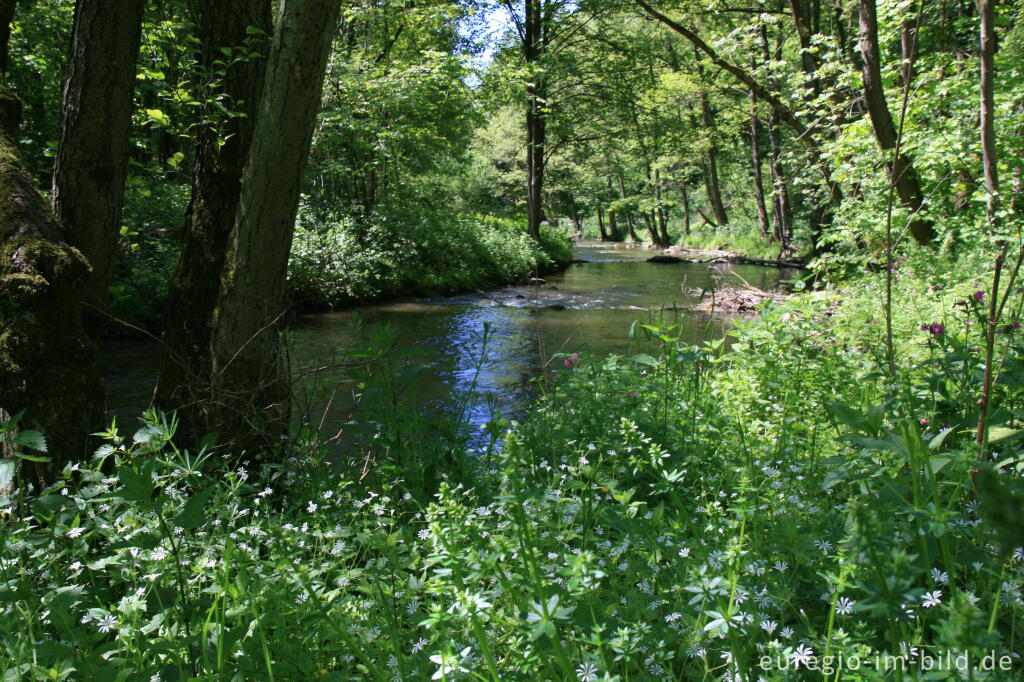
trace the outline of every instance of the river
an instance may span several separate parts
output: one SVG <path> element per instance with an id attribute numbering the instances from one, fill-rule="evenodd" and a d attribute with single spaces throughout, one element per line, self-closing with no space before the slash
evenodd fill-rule
<path id="1" fill-rule="evenodd" d="M 372 330 L 386 327 L 392 331 L 381 342 L 408 355 L 395 364 L 416 363 L 423 373 L 403 388 L 402 399 L 442 410 L 462 401 L 468 391 L 491 399 L 473 401 L 469 421 L 479 425 L 497 414 L 514 417 L 534 394 L 531 380 L 541 374 L 556 353 L 591 355 L 645 351 L 627 337 L 632 322 L 663 319 L 670 323 L 681 320 L 677 334 L 689 344 L 722 337 L 729 317 L 686 310 L 699 300 L 699 290 L 744 282 L 763 289 L 775 289 L 788 274 L 773 267 L 719 264 L 652 264 L 645 261 L 658 251 L 587 242 L 574 246 L 576 262 L 563 272 L 529 284 L 447 298 L 408 300 L 298 317 L 289 334 L 291 365 L 298 381 L 297 404 L 332 431 L 353 417 L 355 385 L 352 372 L 343 366 L 354 362 L 353 351 L 365 348 Z M 101 368 L 112 414 L 130 423 L 150 401 L 158 365 L 158 344 L 133 339 L 109 341 L 101 351 Z M 484 328 L 489 332 L 485 350 L 483 340 Z"/>

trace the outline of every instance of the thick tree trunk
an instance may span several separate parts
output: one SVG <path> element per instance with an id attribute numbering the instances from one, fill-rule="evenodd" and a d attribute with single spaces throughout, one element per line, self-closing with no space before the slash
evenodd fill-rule
<path id="1" fill-rule="evenodd" d="M 5 84 L 9 61 L 9 52 L 10 24 L 13 19 L 16 6 L 18 0 L 0 0 L 0 85 Z"/>
<path id="2" fill-rule="evenodd" d="M 215 318 L 212 342 L 213 368 L 219 427 L 239 446 L 276 443 L 286 431 L 290 414 L 289 383 L 278 337 L 285 308 L 286 272 L 304 169 L 320 104 L 325 68 L 340 9 L 338 0 L 281 0 L 269 54 L 265 83 L 257 117 Z"/>
<path id="3" fill-rule="evenodd" d="M 93 269 L 86 282 L 84 301 L 102 310 L 106 306 L 121 223 L 125 181 L 127 174 L 129 134 L 133 109 L 134 82 L 145 0 L 124 0 L 112 3 L 105 0 L 78 0 L 75 9 L 71 50 L 64 87 L 62 113 L 52 192 L 52 208 L 63 224 L 70 243 L 81 251 Z"/>
<path id="4" fill-rule="evenodd" d="M 751 115 L 750 119 L 751 131 L 751 158 L 753 174 L 755 201 L 758 214 L 759 231 L 762 239 L 769 240 L 771 236 L 769 221 L 764 195 L 762 171 L 762 163 L 760 147 L 760 125 L 756 108 L 757 102 L 755 94 L 751 91 L 749 95 L 751 106 Z"/>
<path id="5" fill-rule="evenodd" d="M 27 473 L 38 482 L 69 461 L 88 457 L 88 436 L 102 422 L 103 406 L 98 374 L 93 363 L 95 350 L 87 336 L 78 304 L 89 267 L 82 254 L 64 242 L 60 227 L 24 164 L 17 146 L 20 104 L 14 94 L 0 86 L 0 409 L 12 415 L 24 411 L 21 426 L 40 429 L 48 439 L 50 462 Z"/>
<path id="6" fill-rule="evenodd" d="M 217 121 L 218 111 L 211 103 L 204 106 L 199 117 L 207 122 L 198 127 L 191 197 L 180 253 L 170 289 L 164 323 L 164 352 L 155 403 L 166 410 L 181 410 L 182 436 L 194 443 L 212 427 L 205 413 L 211 398 L 212 359 L 210 355 L 211 323 L 217 303 L 229 239 L 236 220 L 244 167 L 249 154 L 265 75 L 267 38 L 249 34 L 250 27 L 269 36 L 271 29 L 271 0 L 205 0 L 200 7 L 199 34 L 202 46 L 200 78 L 196 85 L 198 100 L 208 103 L 225 94 L 239 115 Z M 221 78 L 213 77 L 224 58 L 224 49 L 236 54 L 262 53 L 258 56 L 231 63 Z"/>
<path id="7" fill-rule="evenodd" d="M 615 211 L 609 211 L 608 216 L 611 233 L 611 240 L 618 242 L 624 241 L 618 225 L 617 217 Z"/>
<path id="8" fill-rule="evenodd" d="M 923 245 L 930 243 L 935 234 L 932 221 L 916 216 L 924 207 L 924 198 L 916 172 L 909 157 L 902 153 L 897 154 L 898 135 L 887 104 L 881 74 L 881 58 L 878 44 L 877 23 L 875 0 L 859 0 L 860 32 L 860 44 L 863 61 L 863 78 L 865 99 L 870 119 L 880 148 L 885 155 L 894 154 L 893 158 L 887 162 L 890 179 L 902 204 L 915 215 L 911 218 L 910 231 L 917 242 Z"/>

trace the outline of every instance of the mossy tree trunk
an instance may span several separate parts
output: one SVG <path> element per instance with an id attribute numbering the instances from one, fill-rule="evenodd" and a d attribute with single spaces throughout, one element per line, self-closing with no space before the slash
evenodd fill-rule
<path id="1" fill-rule="evenodd" d="M 340 7 L 338 0 L 281 0 L 268 60 L 266 78 L 243 182 L 235 226 L 230 240 L 211 342 L 215 401 L 211 407 L 220 431 L 238 447 L 261 446 L 276 443 L 287 427 L 290 409 L 289 384 L 280 345 L 281 320 L 285 310 L 286 273 L 300 189 L 321 97 L 323 78 Z"/>
<path id="2" fill-rule="evenodd" d="M 229 238 L 234 227 L 242 186 L 243 170 L 250 151 L 260 97 L 266 72 L 266 57 L 272 25 L 270 0 L 203 0 L 199 10 L 199 35 L 202 47 L 196 84 L 197 97 L 204 103 L 199 117 L 205 123 L 198 128 L 191 197 L 180 253 L 168 296 L 163 336 L 164 350 L 155 403 L 166 410 L 179 410 L 182 436 L 194 444 L 212 429 L 206 409 L 210 399 L 212 319 L 216 308 Z M 223 95 L 234 104 L 234 116 L 218 121 L 218 110 L 214 104 Z M 225 52 L 233 56 L 225 60 Z"/>
<path id="3" fill-rule="evenodd" d="M 106 307 L 121 221 L 128 162 L 129 131 L 133 109 L 133 90 L 145 0 L 78 0 L 75 7 L 71 48 L 64 85 L 58 148 L 53 175 L 52 208 L 64 226 L 68 241 L 86 257 L 92 269 L 85 286 L 84 302 L 101 310 Z"/>
<path id="4" fill-rule="evenodd" d="M 57 221 L 37 188 L 22 159 L 17 144 L 21 104 L 13 94 L 0 85 L 0 408 L 12 415 L 25 411 L 20 425 L 44 431 L 48 441 L 51 465 L 33 467 L 33 477 L 43 481 L 47 473 L 87 454 L 88 434 L 98 425 L 103 413 L 99 378 L 93 362 L 95 354 L 84 327 L 78 303 L 89 267 L 84 257 L 65 242 Z"/>

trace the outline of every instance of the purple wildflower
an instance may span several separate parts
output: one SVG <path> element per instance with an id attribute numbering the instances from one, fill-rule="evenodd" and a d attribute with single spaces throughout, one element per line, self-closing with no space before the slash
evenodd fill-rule
<path id="1" fill-rule="evenodd" d="M 929 332 L 934 337 L 939 337 L 944 335 L 946 330 L 944 324 L 940 323 L 931 323 L 920 326 L 920 330 Z"/>

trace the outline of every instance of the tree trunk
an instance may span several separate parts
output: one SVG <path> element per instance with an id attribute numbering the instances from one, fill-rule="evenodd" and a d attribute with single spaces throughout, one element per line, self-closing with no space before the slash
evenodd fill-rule
<path id="1" fill-rule="evenodd" d="M 751 90 L 749 94 L 751 106 L 751 115 L 750 119 L 751 131 L 751 156 L 754 185 L 755 202 L 757 206 L 759 230 L 762 239 L 770 240 L 771 235 L 764 195 L 762 172 L 762 166 L 760 146 L 760 126 L 756 108 L 757 102 L 755 93 Z"/>
<path id="2" fill-rule="evenodd" d="M 212 428 L 205 412 L 211 398 L 211 322 L 217 304 L 225 258 L 240 199 L 244 166 L 249 154 L 265 75 L 267 39 L 249 34 L 249 27 L 271 34 L 271 0 L 204 0 L 199 12 L 199 35 L 202 47 L 200 74 L 206 74 L 196 85 L 198 99 L 203 103 L 197 136 L 191 198 L 178 261 L 171 284 L 164 321 L 164 351 L 155 402 L 165 410 L 181 410 L 182 436 L 194 444 Z M 260 52 L 262 56 L 231 63 L 220 81 L 213 78 L 218 62 L 225 60 L 223 50 L 237 51 L 244 48 L 248 52 Z M 223 94 L 236 105 L 238 115 L 220 121 L 212 102 Z"/>
<path id="3" fill-rule="evenodd" d="M 998 156 L 994 127 L 994 119 L 996 112 L 994 102 L 994 57 L 996 46 L 994 7 L 994 0 L 975 0 L 980 19 L 980 41 L 981 45 L 980 62 L 980 115 L 983 173 L 987 195 L 986 214 L 990 229 L 996 228 L 999 205 L 999 184 L 997 172 Z"/>
<path id="4" fill-rule="evenodd" d="M 528 232 L 531 237 L 539 239 L 541 223 L 543 219 L 542 202 L 545 164 L 546 122 L 546 85 L 538 63 L 543 55 L 543 19 L 541 9 L 541 0 L 525 0 L 523 52 L 527 70 L 532 70 L 529 74 L 530 81 L 527 87 L 527 109 L 526 118 L 527 140 L 527 198 Z"/>
<path id="5" fill-rule="evenodd" d="M 860 28 L 860 44 L 863 61 L 863 78 L 865 99 L 870 119 L 880 148 L 885 155 L 894 154 L 893 158 L 887 161 L 890 179 L 901 202 L 912 214 L 910 230 L 916 241 L 924 246 L 934 238 L 934 227 L 932 221 L 916 216 L 923 208 L 924 200 L 917 174 L 909 157 L 902 153 L 897 154 L 898 135 L 888 108 L 881 76 L 881 60 L 878 42 L 875 0 L 859 0 Z"/>
<path id="6" fill-rule="evenodd" d="M 93 363 L 95 350 L 87 336 L 78 303 L 90 268 L 82 254 L 64 242 L 58 222 L 37 189 L 17 147 L 21 103 L 11 92 L 0 86 L 0 409 L 12 415 L 24 411 L 21 426 L 42 430 L 47 439 L 50 465 L 29 465 L 28 476 L 40 482 L 69 461 L 88 458 L 88 436 L 102 421 L 103 405 L 98 374 Z"/>
<path id="7" fill-rule="evenodd" d="M 605 226 L 604 215 L 603 209 L 599 206 L 598 206 L 596 211 L 597 215 L 600 238 L 601 241 L 605 241 L 608 240 L 608 237 Z"/>
<path id="8" fill-rule="evenodd" d="M 275 444 L 287 430 L 290 413 L 289 382 L 278 337 L 285 308 L 286 273 L 303 173 L 320 104 L 325 68 L 341 5 L 335 0 L 281 0 L 266 69 L 266 77 L 243 181 L 235 226 L 229 245 L 212 338 L 213 371 L 219 426 L 238 446 Z"/>
<path id="9" fill-rule="evenodd" d="M 779 126 L 779 118 L 777 110 L 773 108 L 769 110 L 767 126 L 769 146 L 770 170 L 772 185 L 772 212 L 774 235 L 779 244 L 782 251 L 786 249 L 789 237 L 792 233 L 791 216 L 791 204 L 782 164 L 782 153 Z M 763 60 L 768 64 L 772 58 L 766 27 L 762 26 L 761 33 Z M 777 83 L 772 83 L 773 87 L 778 87 Z"/>
<path id="10" fill-rule="evenodd" d="M 9 61 L 9 52 L 10 24 L 13 18 L 17 2 L 17 0 L 0 0 L 0 84 L 5 84 Z"/>
<path id="11" fill-rule="evenodd" d="M 653 174 L 654 186 L 654 191 L 656 202 L 656 212 L 660 238 L 658 243 L 663 246 L 670 246 L 671 240 L 667 228 L 669 217 L 669 211 L 667 207 L 663 205 L 662 198 L 662 188 L 661 179 L 659 171 L 655 169 Z"/>
<path id="12" fill-rule="evenodd" d="M 621 242 L 623 239 L 619 228 L 615 211 L 609 211 L 608 215 L 610 228 L 612 237 L 611 238 L 612 241 Z"/>
<path id="13" fill-rule="evenodd" d="M 681 196 L 683 204 L 684 222 L 684 234 L 689 237 L 691 233 L 691 225 L 690 206 L 687 185 L 684 179 L 684 181 L 680 183 Z"/>
<path id="14" fill-rule="evenodd" d="M 624 215 L 627 225 L 629 235 L 632 240 L 636 242 L 642 241 L 638 236 L 636 232 L 633 216 L 631 211 L 625 210 Z M 617 177 L 620 199 L 625 199 L 626 195 L 623 176 L 619 171 Z"/>
<path id="15" fill-rule="evenodd" d="M 84 302 L 101 310 L 106 307 L 120 229 L 128 158 L 129 133 L 133 108 L 134 83 L 145 0 L 124 0 L 113 3 L 103 0 L 78 0 L 75 8 L 71 49 L 64 86 L 62 112 L 51 199 L 54 212 L 61 221 L 71 244 L 80 250 L 93 269 L 86 281 Z"/>
<path id="16" fill-rule="evenodd" d="M 574 233 L 577 237 L 582 238 L 583 234 L 583 223 L 581 217 L 577 214 L 574 213 L 570 218 L 573 228 Z"/>
<path id="17" fill-rule="evenodd" d="M 728 224 L 728 217 L 722 200 L 717 161 L 717 150 L 714 131 L 714 122 L 707 93 L 706 91 L 702 91 L 700 99 L 702 122 L 708 137 L 708 148 L 706 154 L 706 184 L 709 201 L 715 220 L 721 226 Z"/>

